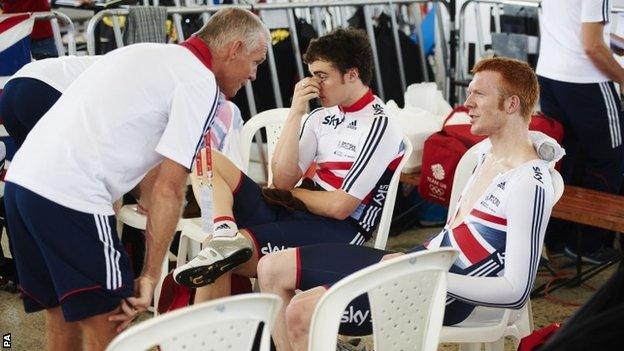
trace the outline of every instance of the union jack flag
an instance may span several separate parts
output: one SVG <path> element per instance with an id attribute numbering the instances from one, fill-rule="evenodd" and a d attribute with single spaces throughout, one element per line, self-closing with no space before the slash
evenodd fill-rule
<path id="1" fill-rule="evenodd" d="M 11 76 L 24 65 L 31 61 L 30 46 L 30 36 L 33 27 L 34 19 L 30 14 L 5 15 L 0 16 L 0 90 Z"/>

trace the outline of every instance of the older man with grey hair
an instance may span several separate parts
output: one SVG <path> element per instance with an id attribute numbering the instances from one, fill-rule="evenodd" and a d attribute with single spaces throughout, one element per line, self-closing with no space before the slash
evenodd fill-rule
<path id="1" fill-rule="evenodd" d="M 8 175 L 5 196 L 8 222 L 27 312 L 46 311 L 48 348 L 52 350 L 80 350 L 84 340 L 93 350 L 103 350 L 113 337 L 150 304 L 154 288 L 161 271 L 161 264 L 175 230 L 182 206 L 184 185 L 215 114 L 222 95 L 232 97 L 247 81 L 255 79 L 257 67 L 265 58 L 270 38 L 268 30 L 253 13 L 238 9 L 225 9 L 216 13 L 196 35 L 180 45 L 138 44 L 115 50 L 92 65 L 68 88 L 58 101 L 37 123 L 14 158 Z M 128 258 L 117 236 L 112 203 L 133 187 L 158 163 L 160 168 L 151 193 L 152 203 L 147 216 L 145 265 L 139 278 L 133 282 Z"/>

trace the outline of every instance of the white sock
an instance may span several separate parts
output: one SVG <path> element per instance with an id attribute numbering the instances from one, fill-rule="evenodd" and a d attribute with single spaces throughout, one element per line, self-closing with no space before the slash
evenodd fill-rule
<path id="1" fill-rule="evenodd" d="M 227 216 L 221 216 L 214 219 L 214 230 L 213 237 L 231 237 L 235 236 L 238 231 L 238 227 L 234 221 L 234 218 Z"/>

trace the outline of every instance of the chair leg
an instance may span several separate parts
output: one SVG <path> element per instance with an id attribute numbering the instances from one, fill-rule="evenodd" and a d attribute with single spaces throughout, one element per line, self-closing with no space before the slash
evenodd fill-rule
<path id="1" fill-rule="evenodd" d="M 505 339 L 504 337 L 503 337 L 498 340 L 494 342 L 485 344 L 485 351 L 504 351 Z"/>
<path id="2" fill-rule="evenodd" d="M 463 344 L 459 344 L 459 346 L 458 350 L 461 351 L 481 351 L 482 347 L 481 348 L 482 344 L 480 343 L 461 343 Z"/>
<path id="3" fill-rule="evenodd" d="M 523 310 L 521 315 L 519 319 L 515 323 L 517 327 L 518 331 L 518 337 L 521 338 L 528 335 L 532 332 L 533 326 L 532 316 L 530 302 L 527 302 L 528 305 Z"/>

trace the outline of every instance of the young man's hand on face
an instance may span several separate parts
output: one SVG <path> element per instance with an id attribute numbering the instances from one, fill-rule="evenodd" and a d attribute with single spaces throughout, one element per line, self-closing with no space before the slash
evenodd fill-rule
<path id="1" fill-rule="evenodd" d="M 291 107 L 291 115 L 301 116 L 307 113 L 308 107 L 308 102 L 313 99 L 319 97 L 320 89 L 320 85 L 317 80 L 311 77 L 307 77 L 299 81 L 295 86 Z"/>

